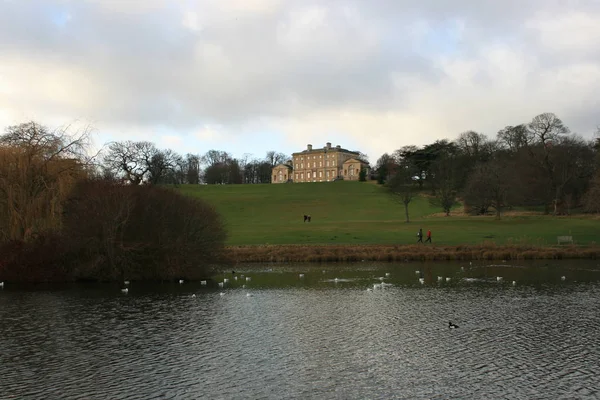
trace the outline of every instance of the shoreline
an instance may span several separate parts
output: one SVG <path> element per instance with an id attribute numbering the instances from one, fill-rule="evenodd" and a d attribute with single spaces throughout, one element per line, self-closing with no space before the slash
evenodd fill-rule
<path id="1" fill-rule="evenodd" d="M 226 246 L 228 257 L 232 263 L 251 263 L 266 262 L 275 263 L 298 262 L 347 262 L 368 261 L 391 262 L 416 261 L 455 261 L 486 260 L 490 261 L 513 260 L 560 259 L 600 259 L 600 246 L 556 245 L 552 246 L 526 245 L 492 245 L 488 244 L 476 245 L 416 245 L 248 245 Z"/>

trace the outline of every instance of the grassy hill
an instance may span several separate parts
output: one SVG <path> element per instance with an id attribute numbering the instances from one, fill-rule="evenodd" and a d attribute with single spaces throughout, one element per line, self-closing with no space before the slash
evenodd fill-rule
<path id="1" fill-rule="evenodd" d="M 556 243 L 556 235 L 572 235 L 578 244 L 589 244 L 600 240 L 599 221 L 589 216 L 558 217 L 539 215 L 527 215 L 505 216 L 499 221 L 491 217 L 457 215 L 446 217 L 430 205 L 427 197 L 419 196 L 410 204 L 411 223 L 404 223 L 404 207 L 384 192 L 383 188 L 373 182 L 337 182 L 324 183 L 263 185 L 182 185 L 178 190 L 187 195 L 201 198 L 214 205 L 224 218 L 230 235 L 228 245 L 264 244 L 411 244 L 416 242 L 416 233 L 421 226 L 425 232 L 431 228 L 434 243 L 447 245 L 492 242 L 499 244 L 520 243 L 543 245 Z M 303 214 L 310 214 L 313 222 L 303 223 Z"/>

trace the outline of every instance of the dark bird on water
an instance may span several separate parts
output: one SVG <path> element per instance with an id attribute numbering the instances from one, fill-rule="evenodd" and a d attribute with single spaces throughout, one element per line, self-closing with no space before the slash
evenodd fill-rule
<path id="1" fill-rule="evenodd" d="M 458 325 L 455 324 L 450 321 L 449 322 L 449 328 L 452 329 L 458 328 Z"/>

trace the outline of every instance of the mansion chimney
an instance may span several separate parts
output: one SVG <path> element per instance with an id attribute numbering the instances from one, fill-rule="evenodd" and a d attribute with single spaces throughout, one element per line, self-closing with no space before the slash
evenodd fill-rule
<path id="1" fill-rule="evenodd" d="M 326 143 L 326 148 L 329 149 L 331 149 L 331 143 L 329 142 Z"/>
<path id="2" fill-rule="evenodd" d="M 312 145 L 310 144 L 307 145 L 307 150 L 310 151 L 312 150 Z"/>

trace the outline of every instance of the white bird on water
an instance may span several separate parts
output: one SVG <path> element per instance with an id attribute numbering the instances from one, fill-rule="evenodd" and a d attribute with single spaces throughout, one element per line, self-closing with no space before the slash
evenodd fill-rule
<path id="1" fill-rule="evenodd" d="M 451 280 L 451 278 L 450 277 L 446 277 L 446 282 L 450 282 Z"/>
<path id="2" fill-rule="evenodd" d="M 225 283 L 229 282 L 229 279 L 228 278 L 224 278 L 223 282 Z"/>
<path id="3" fill-rule="evenodd" d="M 443 277 L 441 276 L 437 276 L 437 280 L 440 281 L 444 280 L 443 279 Z"/>
<path id="4" fill-rule="evenodd" d="M 207 285 L 207 281 L 205 280 L 203 280 L 199 283 L 201 283 L 201 285 Z"/>
<path id="5" fill-rule="evenodd" d="M 4 282 L 0 282 L 0 288 L 3 288 L 4 286 Z"/>
<path id="6" fill-rule="evenodd" d="M 498 282 L 501 282 L 503 279 L 503 277 L 497 276 L 496 278 Z"/>
<path id="7" fill-rule="evenodd" d="M 179 284 L 183 284 L 184 282 L 183 278 L 182 280 L 181 278 L 179 281 Z"/>
<path id="8" fill-rule="evenodd" d="M 513 287 L 514 286 L 516 285 L 516 281 L 513 280 L 512 283 Z"/>
<path id="9" fill-rule="evenodd" d="M 194 298 L 197 296 L 194 294 L 193 293 L 191 297 Z"/>
<path id="10" fill-rule="evenodd" d="M 561 280 L 564 281 L 566 280 L 566 277 L 565 276 L 561 276 Z"/>
<path id="11" fill-rule="evenodd" d="M 224 282 L 219 282 L 218 285 L 219 287 L 223 287 L 224 286 Z"/>
<path id="12" fill-rule="evenodd" d="M 425 279 L 423 278 L 419 278 L 419 282 L 422 284 L 426 283 L 425 282 Z"/>
<path id="13" fill-rule="evenodd" d="M 246 281 L 251 281 L 251 277 L 246 277 Z"/>
<path id="14" fill-rule="evenodd" d="M 123 288 L 125 289 L 121 289 L 121 292 L 125 294 L 129 293 L 128 292 L 128 288 Z"/>
<path id="15" fill-rule="evenodd" d="M 125 280 L 124 282 L 124 286 L 125 284 L 126 286 L 130 284 L 130 281 L 129 280 Z"/>
<path id="16" fill-rule="evenodd" d="M 388 272 L 386 272 L 385 275 L 386 277 L 390 277 L 391 274 Z"/>
<path id="17" fill-rule="evenodd" d="M 304 278 L 304 274 L 299 274 L 299 278 Z"/>

